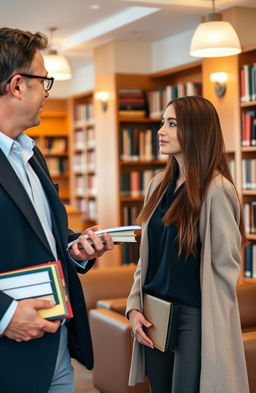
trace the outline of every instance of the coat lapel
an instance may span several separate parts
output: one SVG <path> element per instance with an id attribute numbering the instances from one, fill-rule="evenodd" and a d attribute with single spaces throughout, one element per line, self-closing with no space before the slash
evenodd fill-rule
<path id="1" fill-rule="evenodd" d="M 24 187 L 10 164 L 0 148 L 0 169 L 1 167 L 0 176 L 0 183 L 5 190 L 18 207 L 39 238 L 46 248 L 50 251 L 49 245 L 43 229 L 32 203 Z"/>
<path id="2" fill-rule="evenodd" d="M 59 198 L 58 194 L 54 186 L 54 185 L 49 177 L 46 173 L 43 167 L 37 158 L 36 151 L 34 155 L 29 162 L 39 178 L 44 189 L 46 193 L 49 203 L 51 206 L 51 216 L 52 220 L 53 230 L 57 243 L 59 246 L 59 250 L 66 247 L 67 237 L 67 220 L 66 211 L 62 203 Z"/>

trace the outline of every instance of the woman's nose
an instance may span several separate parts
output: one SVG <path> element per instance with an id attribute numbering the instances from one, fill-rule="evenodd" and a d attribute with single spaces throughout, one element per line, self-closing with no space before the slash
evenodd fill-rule
<path id="1" fill-rule="evenodd" d="M 158 135 L 164 134 L 164 125 L 162 125 L 158 131 Z"/>

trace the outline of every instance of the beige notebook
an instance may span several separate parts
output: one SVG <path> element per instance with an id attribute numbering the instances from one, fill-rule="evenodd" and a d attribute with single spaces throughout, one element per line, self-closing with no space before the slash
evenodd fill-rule
<path id="1" fill-rule="evenodd" d="M 146 329 L 146 333 L 153 342 L 154 346 L 155 347 L 163 352 L 167 350 L 173 350 L 175 346 L 176 338 L 177 305 L 145 293 L 144 296 L 144 315 L 147 320 L 152 323 L 152 327 Z"/>

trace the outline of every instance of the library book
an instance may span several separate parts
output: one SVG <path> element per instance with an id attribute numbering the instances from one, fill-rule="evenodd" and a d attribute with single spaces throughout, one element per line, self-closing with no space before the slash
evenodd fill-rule
<path id="1" fill-rule="evenodd" d="M 74 317 L 66 289 L 63 271 L 60 260 L 50 262 L 10 271 L 0 274 L 0 290 L 17 301 L 31 298 L 35 299 L 44 300 L 55 301 L 56 304 L 52 307 L 48 309 L 41 309 L 37 311 L 40 316 L 48 320 L 63 319 Z"/>
<path id="2" fill-rule="evenodd" d="M 142 227 L 138 226 L 134 225 L 135 226 L 125 226 L 106 228 L 101 230 L 95 231 L 95 234 L 99 236 L 102 241 L 104 242 L 103 235 L 105 233 L 109 233 L 110 237 L 111 236 L 114 243 L 132 243 L 136 242 L 136 231 L 140 231 Z M 76 239 L 69 243 L 68 242 L 67 248 L 70 248 L 74 243 L 78 243 L 78 248 L 79 246 L 80 242 Z M 81 235 L 86 238 L 91 244 L 92 242 L 90 238 L 89 238 L 87 234 Z"/>

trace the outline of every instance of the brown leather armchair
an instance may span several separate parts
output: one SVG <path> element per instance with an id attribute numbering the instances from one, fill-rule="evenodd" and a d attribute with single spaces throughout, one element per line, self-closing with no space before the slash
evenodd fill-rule
<path id="1" fill-rule="evenodd" d="M 136 266 L 102 269 L 96 269 L 81 277 L 83 287 L 90 311 L 89 318 L 92 334 L 94 350 L 95 366 L 93 372 L 93 384 L 103 393 L 149 393 L 149 389 L 147 383 L 138 384 L 133 387 L 128 387 L 128 379 L 130 364 L 132 346 L 131 327 L 129 322 L 124 316 L 126 300 L 133 282 L 133 274 Z M 256 284 L 250 283 L 245 283 L 237 286 L 237 292 L 245 352 L 250 388 L 250 393 L 256 393 L 256 313 L 255 309 L 256 299 Z"/>
<path id="2" fill-rule="evenodd" d="M 128 379 L 130 364 L 132 346 L 131 327 L 129 322 L 124 316 L 127 297 L 133 283 L 133 277 L 136 265 L 109 268 L 95 269 L 80 277 L 89 312 L 89 320 L 91 329 L 94 352 L 93 385 L 103 393 L 150 393 L 146 382 L 139 384 L 134 387 L 128 387 Z"/>

